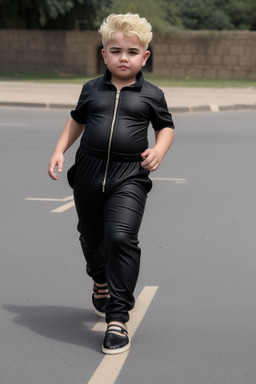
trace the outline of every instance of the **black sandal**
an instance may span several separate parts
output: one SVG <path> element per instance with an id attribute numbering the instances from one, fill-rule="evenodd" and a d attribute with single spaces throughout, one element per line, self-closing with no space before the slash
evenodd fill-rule
<path id="1" fill-rule="evenodd" d="M 102 349 L 102 351 L 106 354 L 117 354 L 128 351 L 130 347 L 130 344 L 127 330 L 122 326 L 117 323 L 113 323 L 108 325 L 103 344 Z"/>
<path id="2" fill-rule="evenodd" d="M 107 283 L 104 285 L 100 287 L 99 287 L 94 283 L 93 289 L 92 300 L 92 301 L 94 308 L 95 311 L 98 316 L 101 317 L 105 318 L 106 311 L 106 307 L 108 303 L 109 299 L 109 297 Z M 95 298 L 95 294 L 96 295 L 103 296 L 99 298 Z"/>

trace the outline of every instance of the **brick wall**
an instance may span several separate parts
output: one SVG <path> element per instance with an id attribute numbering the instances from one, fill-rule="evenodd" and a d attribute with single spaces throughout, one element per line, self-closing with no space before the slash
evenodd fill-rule
<path id="1" fill-rule="evenodd" d="M 223 32 L 187 31 L 163 37 L 155 35 L 151 46 L 152 50 L 152 72 L 155 76 L 210 78 L 243 78 L 256 79 L 256 32 L 240 31 Z M 54 72 L 64 74 L 80 74 L 89 75 L 96 74 L 98 70 L 104 68 L 99 53 L 99 48 L 101 44 L 100 35 L 95 31 L 36 31 L 14 30 L 0 30 L 0 71 L 35 72 Z"/>

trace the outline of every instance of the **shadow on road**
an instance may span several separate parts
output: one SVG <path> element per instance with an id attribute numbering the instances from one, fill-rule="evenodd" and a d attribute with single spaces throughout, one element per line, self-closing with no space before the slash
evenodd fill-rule
<path id="1" fill-rule="evenodd" d="M 68 343 L 85 347 L 93 350 L 99 352 L 103 337 L 102 332 L 92 332 L 91 330 L 95 323 L 101 320 L 90 310 L 85 309 L 55 306 L 28 306 L 6 305 L 1 306 L 7 311 L 18 315 L 14 318 L 14 322 L 19 325 L 30 329 L 34 332 L 44 337 L 53 339 Z"/>

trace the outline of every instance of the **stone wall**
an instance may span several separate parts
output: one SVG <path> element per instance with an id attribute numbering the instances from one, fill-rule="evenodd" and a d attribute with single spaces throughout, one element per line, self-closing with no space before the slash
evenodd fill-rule
<path id="1" fill-rule="evenodd" d="M 182 78 L 186 77 L 197 78 L 241 78 L 256 79 L 256 32 L 240 31 L 225 32 L 187 31 L 163 37 L 155 35 L 151 46 L 152 50 L 152 60 L 151 67 L 152 75 Z M 96 74 L 104 68 L 99 52 L 101 44 L 100 35 L 95 31 L 37 31 L 15 30 L 0 30 L 0 71 L 57 73 L 64 74 L 89 75 Z"/>
<path id="2" fill-rule="evenodd" d="M 164 38 L 160 37 L 155 37 L 153 44 L 154 56 L 154 74 L 158 76 L 164 76 L 182 78 L 186 77 L 197 78 L 241 78 L 256 79 L 256 32 L 241 31 L 223 32 L 189 31 L 191 32 L 183 32 L 170 36 Z"/>
<path id="3" fill-rule="evenodd" d="M 97 50 L 101 43 L 101 39 L 98 33 L 94 31 L 37 31 L 15 30 L 0 30 L 0 71 L 30 72 L 73 74 L 91 75 L 96 73 L 98 63 Z"/>

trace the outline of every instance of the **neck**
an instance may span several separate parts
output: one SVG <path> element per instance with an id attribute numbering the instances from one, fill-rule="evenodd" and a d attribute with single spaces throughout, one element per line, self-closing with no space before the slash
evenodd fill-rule
<path id="1" fill-rule="evenodd" d="M 116 79 L 112 77 L 111 80 L 111 81 L 115 86 L 117 89 L 118 90 L 119 90 L 124 87 L 127 86 L 129 86 L 135 83 L 136 79 L 137 78 L 126 80 L 122 80 Z"/>

